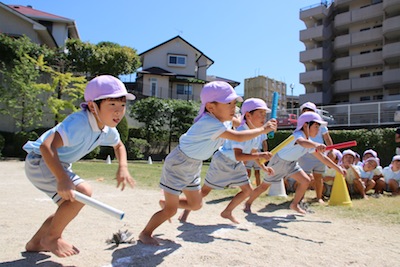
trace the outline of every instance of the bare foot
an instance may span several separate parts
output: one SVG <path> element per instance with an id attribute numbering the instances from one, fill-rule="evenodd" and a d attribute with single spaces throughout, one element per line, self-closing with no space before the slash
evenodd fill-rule
<path id="1" fill-rule="evenodd" d="M 225 211 L 221 212 L 221 217 L 223 217 L 223 218 L 231 220 L 234 223 L 239 224 L 239 220 L 238 222 L 234 216 L 233 216 L 231 212 Z"/>
<path id="2" fill-rule="evenodd" d="M 306 211 L 301 208 L 298 204 L 292 204 L 294 203 L 290 204 L 290 209 L 291 209 L 297 212 L 302 214 L 306 214 Z"/>
<path id="3" fill-rule="evenodd" d="M 165 200 L 160 200 L 159 203 L 160 206 L 163 210 L 165 206 Z M 168 222 L 171 223 L 172 223 L 171 218 L 168 218 Z"/>
<path id="4" fill-rule="evenodd" d="M 316 201 L 320 204 L 324 205 L 325 203 L 323 199 L 319 199 Z"/>
<path id="5" fill-rule="evenodd" d="M 249 204 L 245 203 L 245 207 L 244 207 L 243 211 L 247 213 L 251 213 L 251 204 Z"/>
<path id="6" fill-rule="evenodd" d="M 364 199 L 368 199 L 368 196 L 366 195 L 363 196 Z"/>
<path id="7" fill-rule="evenodd" d="M 35 240 L 31 239 L 26 245 L 25 248 L 27 252 L 48 252 L 48 250 L 47 250 L 41 245 L 40 240 Z"/>
<path id="8" fill-rule="evenodd" d="M 184 210 L 178 218 L 180 222 L 186 222 L 189 214 L 191 212 L 188 210 Z"/>
<path id="9" fill-rule="evenodd" d="M 145 235 L 142 231 L 139 236 L 139 240 L 144 244 L 149 245 L 158 246 L 160 245 L 158 241 L 154 238 L 148 235 Z"/>
<path id="10" fill-rule="evenodd" d="M 51 239 L 47 238 L 43 238 L 41 241 L 41 245 L 57 256 L 60 257 L 66 257 L 78 254 L 79 250 L 74 246 L 68 243 L 61 238 Z"/>

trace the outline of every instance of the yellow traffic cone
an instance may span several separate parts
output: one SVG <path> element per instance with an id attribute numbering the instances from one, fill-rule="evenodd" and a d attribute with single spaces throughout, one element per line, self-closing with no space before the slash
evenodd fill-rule
<path id="1" fill-rule="evenodd" d="M 345 180 L 344 176 L 338 172 L 336 172 L 336 174 L 332 188 L 332 191 L 330 196 L 329 205 L 336 206 L 334 205 L 348 206 L 352 206 L 352 204 L 348 190 Z"/>

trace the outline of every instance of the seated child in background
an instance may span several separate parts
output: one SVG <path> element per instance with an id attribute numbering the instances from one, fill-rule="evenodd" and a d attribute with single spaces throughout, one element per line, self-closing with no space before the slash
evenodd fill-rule
<path id="1" fill-rule="evenodd" d="M 324 182 L 323 192 L 324 196 L 329 197 L 331 193 L 333 184 L 336 174 L 336 170 L 326 166 L 326 169 L 324 174 L 323 175 L 323 184 Z M 328 157 L 336 164 L 340 164 L 338 163 L 341 162 L 342 158 L 342 153 L 338 150 L 333 148 L 332 153 L 328 153 Z"/>
<path id="2" fill-rule="evenodd" d="M 363 162 L 364 162 L 369 158 L 373 157 L 374 158 L 378 158 L 378 156 L 377 152 L 371 149 L 367 149 L 369 150 L 364 151 L 363 156 Z M 373 179 L 374 181 L 378 180 L 378 179 L 383 177 L 382 171 L 382 167 L 378 164 L 377 168 L 374 169 Z"/>
<path id="3" fill-rule="evenodd" d="M 362 194 L 363 197 L 365 198 L 367 192 L 375 187 L 376 183 L 373 178 L 374 176 L 374 171 L 379 165 L 379 158 L 371 157 L 367 159 L 366 159 L 360 167 L 360 175 L 364 188 L 365 188 Z"/>
<path id="4" fill-rule="evenodd" d="M 367 198 L 365 194 L 365 197 L 363 194 L 365 187 L 363 183 L 362 182 L 360 174 L 361 171 L 359 166 L 354 165 L 355 160 L 356 156 L 354 151 L 350 149 L 346 149 L 348 150 L 344 150 L 342 154 L 343 154 L 341 166 L 347 170 L 347 172 L 345 176 L 346 183 L 350 194 L 354 194 L 356 193 L 360 194 L 365 198 Z"/>
<path id="5" fill-rule="evenodd" d="M 383 169 L 383 177 L 378 179 L 376 182 L 375 193 L 382 194 L 384 190 L 388 192 L 392 192 L 392 195 L 395 196 L 400 194 L 399 186 L 400 184 L 400 155 L 395 155 L 392 159 L 392 160 L 391 164 Z"/>
<path id="6" fill-rule="evenodd" d="M 361 166 L 362 164 L 362 163 L 361 159 L 360 154 L 359 155 L 356 151 L 355 154 L 356 156 L 354 165 Z"/>

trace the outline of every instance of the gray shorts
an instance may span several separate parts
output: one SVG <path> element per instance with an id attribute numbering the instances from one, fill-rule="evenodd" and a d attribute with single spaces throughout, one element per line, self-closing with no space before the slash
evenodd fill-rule
<path id="1" fill-rule="evenodd" d="M 191 158 L 186 155 L 182 152 L 178 146 L 167 156 L 163 165 L 160 181 L 160 188 L 169 193 L 176 195 L 180 195 L 183 190 L 189 190 L 196 191 L 201 189 L 200 183 L 201 181 L 200 175 L 203 161 L 201 160 Z"/>
<path id="2" fill-rule="evenodd" d="M 235 162 L 218 151 L 214 154 L 209 168 L 207 172 L 204 184 L 214 189 L 222 189 L 250 184 L 246 168 L 242 162 Z"/>
<path id="3" fill-rule="evenodd" d="M 316 173 L 323 174 L 325 171 L 325 165 L 313 155 L 310 153 L 308 153 L 299 158 L 298 162 L 301 167 L 307 174 Z"/>
<path id="4" fill-rule="evenodd" d="M 273 184 L 274 183 L 281 183 L 281 179 L 282 180 L 286 177 L 290 177 L 294 174 L 302 170 L 297 161 L 288 161 L 281 159 L 276 153 L 271 159 L 266 167 L 270 167 L 274 169 L 275 174 L 271 176 L 267 175 L 265 175 L 263 181 L 267 183 Z"/>
<path id="5" fill-rule="evenodd" d="M 249 160 L 251 161 L 247 161 L 245 165 L 246 169 L 252 170 L 251 169 L 253 168 L 255 170 L 259 170 L 261 169 L 259 165 L 257 164 L 256 163 L 254 160 Z"/>
<path id="6" fill-rule="evenodd" d="M 41 155 L 36 154 L 32 152 L 26 156 L 25 163 L 25 171 L 26 175 L 33 185 L 46 194 L 56 203 L 62 199 L 57 192 L 57 180 L 53 173 L 50 170 Z M 73 164 L 61 162 L 62 166 L 72 182 L 76 186 L 85 181 L 74 173 L 71 168 Z"/>

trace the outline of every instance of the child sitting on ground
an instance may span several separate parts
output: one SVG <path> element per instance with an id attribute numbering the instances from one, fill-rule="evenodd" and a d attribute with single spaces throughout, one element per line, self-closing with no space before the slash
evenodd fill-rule
<path id="1" fill-rule="evenodd" d="M 383 177 L 377 180 L 375 190 L 375 192 L 379 194 L 383 194 L 383 191 L 392 192 L 392 196 L 396 196 L 400 194 L 400 155 L 397 155 L 393 156 L 391 164 L 383 169 Z"/>

